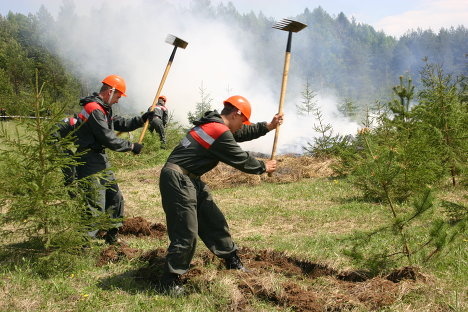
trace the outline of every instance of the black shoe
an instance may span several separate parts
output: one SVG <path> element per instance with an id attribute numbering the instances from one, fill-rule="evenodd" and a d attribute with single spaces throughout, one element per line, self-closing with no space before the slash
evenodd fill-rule
<path id="1" fill-rule="evenodd" d="M 159 285 L 160 291 L 167 295 L 176 297 L 185 295 L 186 293 L 185 289 L 182 284 L 182 281 L 179 274 L 171 273 L 164 273 L 160 281 Z"/>
<path id="2" fill-rule="evenodd" d="M 107 231 L 107 232 L 104 236 L 105 242 L 110 245 L 116 244 L 118 241 L 117 235 L 118 233 L 118 228 L 112 228 Z"/>
<path id="3" fill-rule="evenodd" d="M 245 267 L 238 256 L 237 253 L 235 253 L 230 256 L 230 257 L 225 259 L 225 265 L 227 269 L 239 270 L 245 272 L 250 272 L 250 270 Z"/>

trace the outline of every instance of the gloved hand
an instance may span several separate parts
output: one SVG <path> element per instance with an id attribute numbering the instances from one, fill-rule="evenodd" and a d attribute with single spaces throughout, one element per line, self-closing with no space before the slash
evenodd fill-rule
<path id="1" fill-rule="evenodd" d="M 153 110 L 154 111 L 149 111 L 143 114 L 142 115 L 141 117 L 144 123 L 145 122 L 148 120 L 151 121 L 155 116 L 155 111 Z"/>
<path id="2" fill-rule="evenodd" d="M 135 155 L 140 154 L 143 147 L 143 145 L 139 143 L 136 143 L 136 142 L 132 144 L 132 150 L 131 150 Z"/>

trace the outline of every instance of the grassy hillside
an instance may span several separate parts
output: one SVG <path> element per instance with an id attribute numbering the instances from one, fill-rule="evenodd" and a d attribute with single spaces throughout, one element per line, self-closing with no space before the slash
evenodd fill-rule
<path id="1" fill-rule="evenodd" d="M 311 178 L 281 179 L 287 170 L 269 179 L 253 182 L 243 177 L 226 174 L 222 180 L 217 180 L 227 168 L 223 166 L 205 181 L 213 180 L 214 198 L 225 213 L 233 235 L 246 266 L 252 269 L 252 274 L 224 270 L 220 261 L 211 255 L 200 241 L 191 271 L 184 278 L 190 293 L 186 297 L 174 298 L 157 293 L 154 286 L 161 271 L 168 242 L 164 229 L 164 215 L 160 202 L 158 179 L 160 165 L 154 166 L 129 166 L 116 172 L 126 200 L 126 222 L 121 236 L 126 243 L 111 248 L 96 240 L 91 247 L 65 259 L 50 258 L 46 263 L 37 260 L 38 252 L 13 245 L 3 245 L 1 250 L 0 311 L 450 311 L 462 311 L 467 308 L 466 299 L 468 281 L 466 238 L 429 262 L 416 261 L 413 266 L 408 266 L 404 258 L 393 259 L 393 264 L 376 272 L 369 269 L 371 263 L 356 262 L 342 253 L 353 244 L 353 231 L 374 229 L 385 223 L 391 214 L 384 205 L 362 201 L 359 192 L 345 180 L 332 178 L 324 174 Z M 468 192 L 463 188 L 454 189 L 447 187 L 438 194 L 445 198 L 453 198 L 466 203 Z M 385 248 L 391 243 L 390 238 L 381 240 L 372 248 Z M 424 220 L 412 229 L 417 237 L 418 227 L 424 227 Z M 300 160 L 295 165 L 295 169 L 300 167 Z"/>

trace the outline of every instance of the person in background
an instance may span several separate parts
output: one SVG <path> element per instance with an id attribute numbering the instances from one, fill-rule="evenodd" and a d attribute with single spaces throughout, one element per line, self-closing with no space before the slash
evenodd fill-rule
<path id="1" fill-rule="evenodd" d="M 149 125 L 149 130 L 152 134 L 155 130 L 159 135 L 162 148 L 166 148 L 167 140 L 166 142 L 165 130 L 168 120 L 168 110 L 165 105 L 167 100 L 166 96 L 162 95 L 158 97 L 158 101 L 154 108 L 155 114 Z"/>
<path id="2" fill-rule="evenodd" d="M 110 228 L 104 229 L 95 228 L 91 223 L 88 234 L 95 237 L 99 230 L 106 230 L 105 239 L 106 243 L 113 244 L 117 242 L 118 227 L 123 226 L 121 222 L 124 214 L 124 206 L 123 197 L 115 178 L 114 174 L 110 169 L 106 148 L 118 152 L 131 152 L 138 155 L 144 146 L 118 137 L 115 131 L 129 132 L 143 126 L 145 122 L 153 118 L 155 112 L 147 112 L 140 116 L 128 118 L 113 115 L 112 106 L 116 104 L 122 96 L 126 96 L 126 84 L 123 78 L 117 75 L 110 75 L 102 80 L 102 86 L 99 92 L 81 99 L 80 104 L 83 110 L 77 115 L 81 125 L 76 131 L 77 152 L 84 152 L 78 160 L 81 164 L 76 167 L 77 178 L 81 180 L 86 179 L 86 183 L 81 183 L 85 188 L 90 216 L 96 216 L 102 213 L 110 217 L 112 224 Z"/>
<path id="3" fill-rule="evenodd" d="M 160 283 L 162 290 L 170 293 L 183 294 L 184 290 L 179 277 L 187 271 L 195 251 L 197 236 L 199 236 L 206 246 L 218 257 L 224 259 L 226 269 L 246 270 L 237 253 L 237 247 L 231 237 L 225 217 L 214 201 L 207 185 L 201 180 L 201 176 L 215 167 L 220 161 L 246 173 L 255 174 L 270 173 L 276 171 L 276 160 L 261 161 L 253 157 L 239 146 L 238 142 L 249 141 L 264 135 L 278 126 L 283 120 L 283 114 L 276 114 L 270 123 L 264 122 L 253 124 L 249 121 L 251 114 L 251 106 L 248 100 L 241 96 L 235 95 L 225 100 L 223 109 L 220 114 L 216 110 L 206 112 L 202 118 L 194 122 L 195 127 L 190 130 L 182 141 L 175 147 L 161 171 L 159 184 L 163 208 L 166 216 L 167 228 L 170 243 L 167 252 L 164 270 Z"/>

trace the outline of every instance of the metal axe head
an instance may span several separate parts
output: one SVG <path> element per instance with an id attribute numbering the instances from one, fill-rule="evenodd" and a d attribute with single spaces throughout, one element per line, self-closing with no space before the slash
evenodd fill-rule
<path id="1" fill-rule="evenodd" d="M 273 28 L 290 32 L 298 32 L 306 27 L 307 27 L 307 25 L 294 20 L 286 19 L 282 19 L 282 20 L 278 22 L 274 25 L 271 27 Z"/>
<path id="2" fill-rule="evenodd" d="M 169 34 L 166 39 L 165 42 L 175 46 L 179 48 L 185 49 L 187 46 L 188 44 L 189 43 L 173 35 Z"/>

